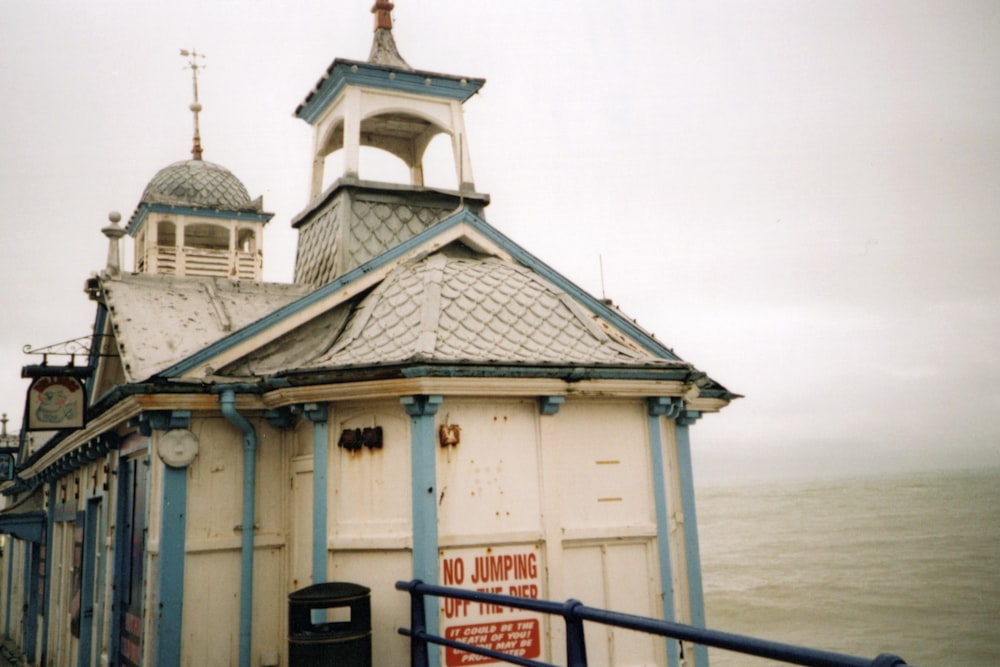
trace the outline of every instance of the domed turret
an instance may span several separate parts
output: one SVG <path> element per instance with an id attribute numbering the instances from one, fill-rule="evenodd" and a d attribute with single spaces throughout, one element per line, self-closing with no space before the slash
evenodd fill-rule
<path id="1" fill-rule="evenodd" d="M 264 226 L 273 215 L 264 212 L 261 198 L 252 200 L 242 182 L 226 168 L 203 160 L 194 159 L 173 163 L 158 172 L 145 188 L 139 204 L 128 225 L 128 232 L 135 240 L 135 272 L 195 276 L 213 276 L 255 280 L 262 280 L 262 254 L 260 246 Z"/>
<path id="2" fill-rule="evenodd" d="M 158 172 L 147 185 L 141 199 L 141 203 L 177 205 L 237 211 L 260 211 L 259 202 L 252 202 L 247 190 L 241 181 L 226 168 L 204 160 L 192 159 L 171 164 Z"/>
<path id="3" fill-rule="evenodd" d="M 198 58 L 205 57 L 197 52 L 183 50 L 180 55 L 191 58 L 189 66 L 193 73 L 194 101 L 190 106 L 194 119 L 193 159 L 173 163 L 157 172 L 145 188 L 139 204 L 128 225 L 127 231 L 135 240 L 135 272 L 187 276 L 210 276 L 255 280 L 262 280 L 262 245 L 263 227 L 274 214 L 264 212 L 261 198 L 252 200 L 242 182 L 225 167 L 203 160 L 198 118 L 202 108 L 198 100 L 197 86 Z"/>

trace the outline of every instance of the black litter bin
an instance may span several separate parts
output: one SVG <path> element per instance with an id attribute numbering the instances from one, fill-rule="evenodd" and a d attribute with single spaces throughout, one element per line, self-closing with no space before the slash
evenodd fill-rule
<path id="1" fill-rule="evenodd" d="M 372 667 L 370 589 L 361 585 L 342 582 L 330 582 L 312 585 L 289 594 L 289 662 L 292 667 Z M 313 610 L 346 608 L 350 620 L 336 620 L 318 623 L 313 623 Z M 345 616 L 342 610 L 333 614 L 340 617 Z"/>

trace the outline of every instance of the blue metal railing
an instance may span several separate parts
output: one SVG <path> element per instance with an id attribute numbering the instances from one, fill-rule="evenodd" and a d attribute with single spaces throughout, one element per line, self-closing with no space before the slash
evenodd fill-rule
<path id="1" fill-rule="evenodd" d="M 409 591 L 411 598 L 411 628 L 399 628 L 399 633 L 411 638 L 411 667 L 429 667 L 428 646 L 434 644 L 525 667 L 558 667 L 552 664 L 512 655 L 484 647 L 457 641 L 428 633 L 426 625 L 425 596 L 449 598 L 561 616 L 565 621 L 567 667 L 587 667 L 584 631 L 584 621 L 643 632 L 673 639 L 809 667 L 899 667 L 907 664 L 897 656 L 885 653 L 870 659 L 803 647 L 649 618 L 588 607 L 573 599 L 561 603 L 426 584 L 418 580 L 396 582 L 395 589 Z"/>

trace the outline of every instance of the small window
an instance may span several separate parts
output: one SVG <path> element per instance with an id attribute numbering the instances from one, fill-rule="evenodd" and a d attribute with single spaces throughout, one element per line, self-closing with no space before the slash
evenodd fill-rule
<path id="1" fill-rule="evenodd" d="M 167 220 L 163 220 L 158 223 L 157 227 L 156 244 L 162 246 L 176 246 L 176 226 L 174 222 Z"/>
<path id="2" fill-rule="evenodd" d="M 193 224 L 185 228 L 185 246 L 194 248 L 220 250 L 229 250 L 229 230 L 221 225 L 203 224 Z"/>

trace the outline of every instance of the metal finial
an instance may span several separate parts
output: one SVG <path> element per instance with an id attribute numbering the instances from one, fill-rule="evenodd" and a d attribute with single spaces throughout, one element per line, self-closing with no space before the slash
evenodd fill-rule
<path id="1" fill-rule="evenodd" d="M 197 50 L 191 50 L 181 49 L 180 55 L 189 59 L 186 67 L 192 70 L 192 74 L 194 101 L 188 108 L 193 112 L 194 120 L 194 132 L 192 152 L 194 160 L 201 160 L 203 151 L 201 144 L 199 121 L 199 114 L 203 107 L 199 104 L 198 85 L 198 75 L 199 69 L 203 69 L 205 65 L 199 65 L 199 58 L 204 59 L 206 55 L 197 53 Z"/>
<path id="2" fill-rule="evenodd" d="M 377 0 L 371 10 L 375 15 L 375 30 L 381 29 L 392 30 L 392 19 L 391 14 L 394 4 L 388 0 Z"/>
<path id="3" fill-rule="evenodd" d="M 368 61 L 374 64 L 392 67 L 411 71 L 412 69 L 399 53 L 392 34 L 392 11 L 395 5 L 389 0 L 376 0 L 371 10 L 375 17 L 375 25 L 373 42 Z"/>
<path id="4" fill-rule="evenodd" d="M 115 276 L 119 275 L 121 270 L 120 261 L 119 239 L 125 235 L 126 231 L 118 225 L 122 215 L 116 211 L 110 211 L 108 218 L 111 224 L 101 229 L 101 232 L 109 239 L 109 245 L 107 265 L 106 269 L 110 275 Z"/>

